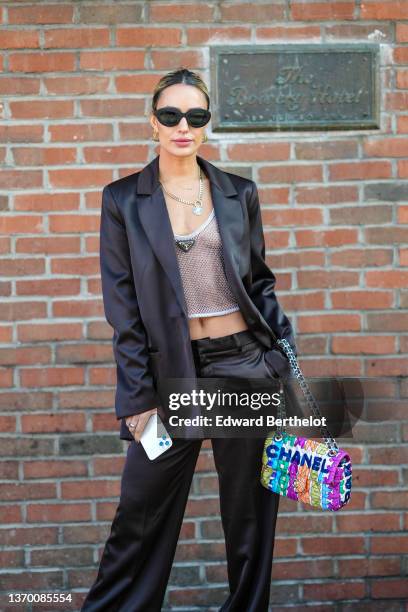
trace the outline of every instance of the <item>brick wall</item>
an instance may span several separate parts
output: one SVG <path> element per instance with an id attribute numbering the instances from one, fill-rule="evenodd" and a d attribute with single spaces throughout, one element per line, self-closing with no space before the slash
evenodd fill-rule
<path id="1" fill-rule="evenodd" d="M 126 442 L 120 442 L 113 407 L 115 378 L 110 329 L 103 316 L 98 257 L 99 210 L 103 185 L 140 169 L 158 153 L 146 118 L 153 86 L 162 74 L 181 65 L 200 72 L 209 84 L 209 47 L 213 44 L 304 42 L 377 42 L 381 48 L 381 129 L 365 132 L 243 133 L 211 134 L 199 153 L 220 167 L 257 180 L 261 198 L 269 263 L 278 277 L 277 294 L 297 329 L 300 362 L 306 375 L 390 377 L 377 391 L 384 399 L 370 402 L 372 420 L 359 424 L 350 448 L 355 466 L 352 504 L 335 516 L 282 501 L 271 597 L 274 610 L 403 610 L 407 589 L 408 522 L 407 499 L 408 461 L 407 376 L 408 364 L 408 92 L 408 2 L 380 0 L 239 2 L 108 2 L 2 2 L 0 6 L 0 92 L 0 166 L 0 293 L 0 424 L 1 428 L 0 533 L 0 610 L 32 610 L 30 606 L 7 604 L 10 591 L 60 591 L 72 593 L 72 602 L 57 609 L 76 610 L 93 578 L 116 505 Z M 211 446 L 206 442 L 200 455 L 166 599 L 166 610 L 218 609 L 226 594 L 226 567 Z M 44 604 L 33 609 L 52 610 Z"/>

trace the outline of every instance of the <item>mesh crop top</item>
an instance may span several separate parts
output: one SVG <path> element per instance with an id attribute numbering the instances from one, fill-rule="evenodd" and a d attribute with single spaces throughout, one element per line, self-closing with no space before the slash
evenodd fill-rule
<path id="1" fill-rule="evenodd" d="M 182 281 L 188 312 L 188 318 L 222 315 L 239 310 L 239 306 L 232 293 L 226 277 L 224 263 L 221 240 L 214 208 L 203 224 L 191 233 L 182 235 L 173 233 L 176 240 L 185 240 L 194 239 L 194 243 L 186 252 L 175 245 Z"/>

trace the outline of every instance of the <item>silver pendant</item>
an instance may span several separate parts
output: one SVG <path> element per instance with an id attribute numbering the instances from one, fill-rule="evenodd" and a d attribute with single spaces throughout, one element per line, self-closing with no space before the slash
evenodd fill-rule
<path id="1" fill-rule="evenodd" d="M 193 208 L 193 213 L 196 215 L 201 215 L 203 211 L 203 208 L 199 201 L 197 201 Z"/>

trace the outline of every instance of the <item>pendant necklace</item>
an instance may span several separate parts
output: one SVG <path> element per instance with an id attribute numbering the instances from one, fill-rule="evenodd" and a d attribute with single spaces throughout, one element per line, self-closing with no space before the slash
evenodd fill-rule
<path id="1" fill-rule="evenodd" d="M 193 206 L 193 213 L 196 215 L 201 215 L 203 211 L 202 201 L 203 187 L 204 187 L 201 167 L 199 167 L 199 191 L 198 198 L 193 201 L 189 201 L 179 197 L 173 194 L 166 190 L 163 184 L 159 181 L 162 186 L 165 193 L 174 199 L 184 204 Z"/>

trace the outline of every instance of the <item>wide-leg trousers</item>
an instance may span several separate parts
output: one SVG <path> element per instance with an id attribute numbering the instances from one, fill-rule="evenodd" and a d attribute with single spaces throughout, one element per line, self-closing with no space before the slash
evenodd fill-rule
<path id="1" fill-rule="evenodd" d="M 122 476 L 120 499 L 102 555 L 97 576 L 85 599 L 81 612 L 160 612 L 171 570 L 190 488 L 202 440 L 174 438 L 172 447 L 154 460 L 149 460 L 141 444 L 134 441 L 130 442 Z M 275 528 L 280 496 L 265 489 L 259 482 L 264 438 L 248 438 L 212 438 L 213 455 L 219 481 L 221 519 L 225 537 L 227 568 L 230 593 L 219 612 L 268 612 Z M 277 377 L 271 362 L 264 359 L 265 349 L 248 329 L 228 336 L 192 340 L 197 377 L 231 377 L 254 378 Z"/>

